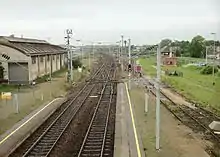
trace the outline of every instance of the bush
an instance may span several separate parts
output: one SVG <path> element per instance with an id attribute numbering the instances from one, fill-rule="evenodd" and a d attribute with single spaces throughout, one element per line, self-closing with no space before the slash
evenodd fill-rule
<path id="1" fill-rule="evenodd" d="M 179 60 L 177 62 L 177 66 L 179 67 L 183 65 L 183 62 Z"/>
<path id="2" fill-rule="evenodd" d="M 201 70 L 201 74 L 206 74 L 204 75 L 212 74 L 213 72 L 213 67 L 211 66 L 207 66 L 205 67 Z M 218 68 L 216 67 L 214 67 L 214 73 L 216 73 L 218 72 Z"/>
<path id="3" fill-rule="evenodd" d="M 76 59 L 72 61 L 73 68 L 76 69 L 79 67 L 82 67 L 82 61 L 81 63 L 80 59 Z"/>
<path id="4" fill-rule="evenodd" d="M 186 68 L 188 69 L 196 71 L 201 70 L 205 67 L 199 66 L 191 65 Z"/>

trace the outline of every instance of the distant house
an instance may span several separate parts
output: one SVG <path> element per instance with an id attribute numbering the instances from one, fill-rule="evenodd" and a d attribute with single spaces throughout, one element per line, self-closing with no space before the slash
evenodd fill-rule
<path id="1" fill-rule="evenodd" d="M 220 60 L 220 46 L 216 46 L 215 49 L 215 54 L 213 54 L 214 49 L 213 46 L 209 46 L 211 47 L 208 47 L 207 52 L 208 50 L 207 55 L 208 53 L 207 58 Z"/>
<path id="2" fill-rule="evenodd" d="M 24 38 L 20 38 L 12 36 L 0 36 L 0 55 L 1 53 L 0 60 L 5 70 L 4 75 L 4 79 L 7 79 L 11 83 L 20 84 L 20 83 L 24 84 L 29 83 L 37 78 L 46 74 L 54 72 L 60 69 L 64 66 L 64 59 L 65 49 L 59 46 L 51 44 L 43 40 L 32 39 Z M 9 58 L 5 59 L 4 57 L 6 54 Z"/>
<path id="3" fill-rule="evenodd" d="M 169 65 L 176 66 L 177 64 L 177 57 L 174 55 L 172 47 L 168 47 L 162 51 L 161 54 L 161 59 L 162 65 Z"/>

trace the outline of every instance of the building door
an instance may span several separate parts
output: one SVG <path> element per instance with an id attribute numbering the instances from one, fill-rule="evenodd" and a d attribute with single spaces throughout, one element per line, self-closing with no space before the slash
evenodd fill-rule
<path id="1" fill-rule="evenodd" d="M 28 63 L 8 63 L 8 73 L 9 83 L 14 84 L 28 84 L 29 82 L 29 78 Z"/>

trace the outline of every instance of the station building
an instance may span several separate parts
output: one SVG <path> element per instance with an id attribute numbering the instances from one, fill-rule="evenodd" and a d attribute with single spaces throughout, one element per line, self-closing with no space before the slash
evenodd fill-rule
<path id="1" fill-rule="evenodd" d="M 40 77 L 46 74 L 52 73 L 61 69 L 64 65 L 65 53 L 65 49 L 59 46 L 55 45 L 49 43 L 44 40 L 31 39 L 25 38 L 20 38 L 12 36 L 0 36 L 0 61 L 4 69 L 4 79 L 7 79 L 9 83 L 19 84 L 21 83 L 23 84 L 30 83 L 38 77 Z M 5 56 L 9 56 L 6 59 Z"/>

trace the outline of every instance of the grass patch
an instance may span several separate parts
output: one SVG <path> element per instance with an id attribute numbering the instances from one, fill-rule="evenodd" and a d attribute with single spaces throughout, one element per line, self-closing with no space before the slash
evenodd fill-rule
<path id="1" fill-rule="evenodd" d="M 0 86 L 0 92 L 10 92 L 18 88 L 17 87 L 16 85 L 2 84 Z"/>
<path id="2" fill-rule="evenodd" d="M 38 107 L 44 102 L 39 99 L 36 99 L 33 104 L 32 104 L 29 106 L 23 106 L 21 107 L 20 105 L 20 111 L 17 115 L 17 113 L 10 114 L 6 119 L 0 119 L 0 125 L 1 123 L 0 131 L 0 135 L 2 134 L 13 126 L 13 125 L 21 120 L 27 115 L 31 112 L 38 108 Z"/>
<path id="3" fill-rule="evenodd" d="M 72 85 L 68 83 L 63 82 L 60 86 L 55 89 L 51 91 L 52 93 L 46 92 L 43 91 L 44 95 L 44 99 L 43 101 L 39 98 L 38 97 L 28 100 L 25 99 L 25 101 L 30 101 L 30 104 L 26 105 L 21 105 L 19 110 L 21 111 L 17 114 L 15 113 L 11 113 L 7 115 L 7 118 L 0 118 L 0 125 L 1 123 L 0 130 L 0 134 L 2 134 L 13 126 L 13 125 L 21 120 L 27 115 L 31 112 L 38 108 L 40 105 L 46 102 L 51 100 L 54 97 L 56 97 L 62 94 L 66 93 L 66 91 L 72 89 Z M 83 70 L 82 73 L 79 73 L 77 69 L 73 70 L 73 81 L 76 82 L 82 81 L 85 77 L 89 75 L 87 69 Z M 18 86 L 14 85 L 0 85 L 0 91 L 7 91 L 16 90 Z M 57 71 L 52 74 L 52 77 L 60 77 L 60 76 L 64 77 L 64 73 L 68 70 L 66 69 L 62 69 L 58 71 Z M 48 77 L 49 79 L 49 75 L 46 75 L 38 79 L 38 81 L 43 83 Z M 84 59 L 85 64 L 86 64 L 88 60 Z M 29 98 L 32 97 L 31 95 Z"/>
<path id="4" fill-rule="evenodd" d="M 62 75 L 66 72 L 67 72 L 67 68 L 63 68 L 59 70 L 54 72 L 54 74 L 53 72 L 51 75 L 52 79 L 54 76 L 54 78 L 58 77 Z M 43 77 L 38 77 L 35 81 L 38 83 L 42 83 L 47 81 L 48 79 L 49 81 L 50 75 L 51 74 L 47 74 L 45 75 L 41 76 Z"/>
<path id="5" fill-rule="evenodd" d="M 67 68 L 63 68 L 59 70 L 54 72 L 53 74 L 52 72 L 52 77 L 58 77 L 62 75 L 63 75 L 63 73 L 67 72 Z"/>
<path id="6" fill-rule="evenodd" d="M 162 81 L 170 85 L 174 88 L 179 92 L 188 98 L 197 102 L 204 106 L 210 105 L 215 108 L 220 109 L 220 96 L 219 98 L 220 92 L 220 76 L 219 78 L 217 73 L 214 78 L 210 75 L 204 75 L 200 74 L 201 68 L 202 67 L 190 66 L 186 67 L 182 66 L 180 67 L 162 66 L 162 70 L 166 70 L 167 69 L 171 71 L 175 70 L 183 72 L 183 77 L 167 76 L 162 75 Z M 150 59 L 146 58 L 147 59 L 140 59 L 140 63 L 142 64 L 143 68 L 143 69 L 147 75 L 149 74 L 156 73 L 156 69 L 152 69 L 152 65 L 154 65 L 154 62 L 151 62 Z M 214 87 L 213 85 L 213 79 L 215 83 Z"/>
<path id="7" fill-rule="evenodd" d="M 140 64 L 142 65 L 142 69 L 144 74 L 151 76 L 156 76 L 156 69 L 152 66 L 155 65 L 156 67 L 156 59 L 153 57 L 149 57 L 151 58 L 140 58 L 138 59 Z"/>

